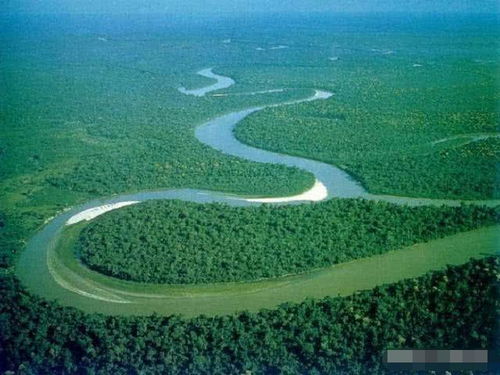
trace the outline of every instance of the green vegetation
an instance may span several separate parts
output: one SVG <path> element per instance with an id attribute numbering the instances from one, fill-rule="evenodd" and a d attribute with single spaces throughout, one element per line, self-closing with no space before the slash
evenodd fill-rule
<path id="1" fill-rule="evenodd" d="M 361 200 L 333 200 L 316 204 L 289 206 L 266 206 L 238 208 L 220 204 L 199 204 L 176 201 L 152 201 L 108 213 L 90 223 L 82 230 L 75 247 L 76 253 L 90 268 L 121 279 L 150 283 L 204 283 L 253 280 L 293 274 L 373 255 L 421 242 L 495 223 L 496 213 L 494 209 L 474 206 L 450 207 L 407 207 Z"/>
<path id="2" fill-rule="evenodd" d="M 500 161 L 500 141 L 497 137 L 489 139 L 478 141 L 455 147 L 444 147 L 437 151 L 426 154 L 400 155 L 393 159 L 394 167 L 383 174 L 383 170 L 388 165 L 381 161 L 375 162 L 376 168 L 380 173 L 378 178 L 381 183 L 389 187 L 394 174 L 398 174 L 401 191 L 413 191 L 415 196 L 430 196 L 429 191 L 442 191 L 442 196 L 455 197 L 465 197 L 473 199 L 479 199 L 487 197 L 499 198 L 497 169 Z M 352 163 L 361 175 L 365 175 L 369 168 L 365 163 Z M 427 181 L 432 181 L 432 185 L 424 183 Z"/>
<path id="3" fill-rule="evenodd" d="M 125 37 L 121 36 L 108 43 L 98 40 L 94 33 L 78 36 L 66 32 L 46 35 L 42 38 L 22 26 L 19 32 L 1 35 L 5 51 L 0 62 L 2 103 L 0 110 L 1 131 L 0 148 L 0 210 L 4 219 L 0 232 L 0 262 L 9 267 L 26 240 L 45 220 L 66 208 L 93 198 L 119 193 L 168 188 L 199 188 L 243 194 L 280 196 L 302 192 L 313 184 L 313 176 L 297 169 L 276 165 L 254 163 L 225 155 L 199 143 L 193 136 L 194 127 L 218 115 L 250 106 L 301 98 L 312 94 L 310 89 L 298 89 L 262 95 L 195 98 L 178 93 L 176 87 L 183 85 L 197 87 L 213 82 L 194 74 L 198 69 L 212 65 L 217 67 L 215 72 L 225 73 L 224 63 L 228 58 L 227 52 L 219 49 L 217 61 L 210 59 L 200 62 L 200 53 L 214 56 L 213 49 L 221 46 L 215 34 L 201 39 L 195 35 L 184 35 L 180 30 L 143 42 L 142 35 L 132 31 Z M 237 85 L 237 91 L 249 91 L 267 88 L 262 81 Z M 190 51 L 181 60 L 177 54 L 184 50 Z M 166 51 L 179 51 L 169 55 Z M 53 24 L 46 30 L 52 32 Z"/>
<path id="4" fill-rule="evenodd" d="M 496 134 L 499 115 L 497 103 L 499 98 L 495 79 L 498 69 L 498 60 L 482 63 L 459 52 L 466 45 L 479 55 L 485 52 L 483 47 L 476 45 L 473 37 L 462 36 L 446 40 L 447 48 L 440 50 L 439 46 L 445 36 L 433 36 L 428 53 L 408 48 L 385 55 L 375 52 L 350 51 L 346 48 L 336 51 L 341 57 L 324 74 L 323 85 L 335 92 L 333 99 L 289 107 L 272 108 L 248 117 L 235 130 L 238 139 L 254 146 L 279 152 L 313 158 L 340 166 L 360 181 L 371 193 L 434 198 L 487 199 L 500 197 L 496 184 L 497 166 L 500 161 L 498 139 L 488 139 L 466 144 L 462 141 L 433 144 L 433 142 L 458 135 L 477 134 Z M 401 42 L 394 35 L 384 42 Z M 421 38 L 411 37 L 418 47 Z M 492 36 L 482 35 L 485 43 Z M 413 67 L 414 62 L 420 62 L 421 66 Z"/>
<path id="5" fill-rule="evenodd" d="M 331 100 L 273 109 L 250 117 L 237 136 L 262 147 L 310 156 L 343 166 L 373 192 L 433 197 L 488 198 L 498 196 L 493 187 L 493 163 L 498 160 L 497 140 L 489 139 L 467 144 L 456 140 L 433 145 L 433 141 L 457 135 L 495 133 L 498 120 L 496 87 L 498 24 L 489 18 L 421 18 L 402 24 L 399 15 L 392 20 L 357 16 L 340 19 L 293 18 L 234 21 L 181 25 L 169 19 L 135 19 L 131 16 L 16 17 L 2 16 L 0 141 L 0 370 L 22 374 L 65 373 L 190 373 L 240 374 L 248 370 L 257 373 L 383 373 L 380 356 L 387 347 L 491 348 L 498 297 L 494 290 L 498 260 L 488 259 L 344 298 L 329 298 L 285 305 L 271 311 L 185 320 L 178 317 L 121 317 L 88 314 L 43 300 L 29 293 L 13 276 L 15 256 L 42 224 L 64 209 L 100 196 L 149 189 L 194 187 L 245 194 L 285 195 L 300 191 L 311 184 L 311 176 L 290 168 L 252 163 L 225 156 L 194 141 L 193 127 L 215 116 L 246 107 L 305 97 L 316 87 L 336 92 Z M 238 84 L 224 91 L 229 96 L 196 98 L 178 94 L 176 87 L 199 87 L 212 82 L 193 73 L 208 66 L 235 79 Z M 252 96 L 239 93 L 287 87 L 285 92 Z M 289 49 L 257 51 L 277 44 L 288 44 Z M 404 262 L 400 257 L 397 277 L 401 278 Z M 387 243 L 405 242 L 404 238 L 387 239 Z M 231 36 L 231 44 L 220 43 Z"/>
<path id="6" fill-rule="evenodd" d="M 193 128 L 201 123 L 199 117 L 207 115 L 196 108 L 173 108 L 158 104 L 160 109 L 152 111 L 148 106 L 140 111 L 144 111 L 142 119 L 121 118 L 128 115 L 129 109 L 114 115 L 110 125 L 86 127 L 86 135 L 89 142 L 96 141 L 95 147 L 102 149 L 85 158 L 85 163 L 78 163 L 65 174 L 48 178 L 48 182 L 57 189 L 91 193 L 100 196 L 114 193 L 168 187 L 176 188 L 189 187 L 231 192 L 232 193 L 279 196 L 302 192 L 314 184 L 313 176 L 297 169 L 279 165 L 261 164 L 226 156 L 198 142 L 193 135 Z M 208 104 L 222 112 L 231 106 L 211 99 L 213 103 Z M 307 91 L 284 96 L 293 97 L 307 96 Z M 243 106 L 241 99 L 238 104 L 230 103 L 237 108 Z M 129 123 L 125 131 L 119 126 L 125 123 Z M 193 111 L 195 116 L 187 111 Z"/>
<path id="7" fill-rule="evenodd" d="M 5 47 L 0 62 L 1 71 L 0 205 L 5 224 L 0 229 L 0 262 L 9 267 L 27 239 L 43 222 L 63 209 L 103 195 L 148 189 L 195 187 L 239 193 L 275 195 L 293 194 L 310 186 L 312 177 L 293 169 L 247 162 L 223 155 L 196 142 L 192 128 L 208 119 L 238 108 L 302 97 L 316 87 L 334 91 L 336 96 L 328 101 L 271 109 L 250 117 L 237 133 L 252 125 L 243 140 L 284 152 L 301 153 L 345 167 L 373 192 L 436 197 L 486 198 L 497 195 L 492 190 L 494 153 L 483 155 L 477 150 L 459 160 L 452 151 L 445 164 L 437 153 L 454 143 L 431 147 L 432 141 L 459 134 L 495 132 L 497 95 L 494 83 L 498 63 L 493 46 L 497 38 L 488 20 L 418 20 L 419 25 L 433 25 L 429 32 L 424 27 L 408 32 L 397 26 L 382 35 L 374 33 L 381 21 L 373 18 L 347 19 L 346 23 L 314 19 L 315 29 L 310 28 L 311 19 L 290 19 L 282 23 L 267 20 L 241 21 L 222 27 L 197 26 L 189 28 L 164 22 L 130 26 L 129 20 L 97 20 L 90 18 L 31 21 L 29 29 L 24 21 L 7 20 L 11 25 L 0 38 Z M 179 94 L 176 87 L 198 87 L 213 82 L 194 73 L 206 66 L 214 66 L 216 72 L 234 77 L 238 84 L 223 92 L 231 94 L 278 88 L 293 88 L 281 93 L 196 98 Z M 286 44 L 289 49 L 258 51 L 254 48 Z M 71 22 L 81 22 L 82 34 L 72 34 Z M 230 44 L 222 44 L 228 33 L 233 33 Z M 111 25 L 128 25 L 110 32 Z M 384 50 L 394 50 L 393 54 L 383 55 Z M 468 151 L 472 145 L 456 149 Z M 101 33 L 108 42 L 97 39 Z M 334 54 L 339 61 L 327 59 Z M 423 151 L 419 157 L 414 147 Z"/>
<path id="8" fill-rule="evenodd" d="M 75 299 L 74 293 L 58 288 L 47 297 L 57 299 L 61 304 L 75 307 L 89 313 L 102 313 L 114 315 L 148 315 L 154 313 L 165 315 L 178 314 L 186 318 L 201 315 L 211 316 L 231 314 L 243 310 L 257 312 L 263 309 L 272 309 L 283 303 L 292 302 L 300 303 L 307 298 L 323 298 L 327 296 L 348 296 L 363 290 L 368 290 L 380 285 L 393 283 L 409 278 L 419 277 L 429 272 L 443 270 L 449 265 L 462 265 L 472 258 L 479 259 L 497 255 L 499 225 L 492 226 L 461 233 L 372 256 L 351 261 L 297 275 L 246 282 L 238 282 L 203 284 L 147 284 L 117 279 L 89 269 L 76 259 L 71 246 L 64 246 L 72 243 L 79 230 L 78 225 L 66 230 L 53 257 L 47 259 L 58 280 L 64 282 L 66 286 L 91 294 L 97 298 L 126 299 L 129 303 L 110 304 L 93 299 Z M 34 283 L 29 278 L 40 280 L 36 267 L 22 271 L 23 275 L 21 279 L 32 293 L 44 296 L 48 294 L 44 282 Z M 35 260 L 33 264 L 44 262 L 46 258 L 42 257 L 39 261 Z"/>
<path id="9" fill-rule="evenodd" d="M 497 258 L 488 258 L 456 267 L 342 298 L 328 298 L 296 304 L 285 304 L 274 310 L 210 318 L 202 316 L 187 320 L 176 317 L 120 317 L 85 314 L 77 310 L 42 301 L 26 293 L 11 276 L 1 279 L 0 326 L 0 371 L 12 370 L 21 373 L 105 373 L 122 374 L 139 373 L 206 374 L 279 373 L 287 374 L 310 373 L 385 374 L 382 359 L 387 348 L 456 349 L 495 348 L 495 321 L 499 306 L 496 285 L 499 263 Z"/>

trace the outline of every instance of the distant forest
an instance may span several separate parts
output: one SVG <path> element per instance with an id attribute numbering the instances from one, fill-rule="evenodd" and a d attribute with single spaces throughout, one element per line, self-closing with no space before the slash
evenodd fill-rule
<path id="1" fill-rule="evenodd" d="M 500 140 L 498 136 L 498 119 L 497 90 L 495 84 L 496 57 L 490 56 L 487 65 L 484 60 L 463 56 L 463 45 L 474 45 L 473 37 L 464 34 L 456 40 L 443 40 L 433 34 L 432 42 L 410 56 L 406 56 L 404 51 L 385 50 L 392 58 L 377 56 L 381 51 L 350 56 L 348 62 L 341 57 L 332 67 L 332 90 L 336 95 L 330 100 L 270 109 L 248 117 L 234 130 L 238 139 L 255 147 L 316 159 L 339 166 L 355 177 L 372 193 L 433 198 L 481 199 L 500 198 L 497 176 L 497 167 L 500 162 Z M 411 62 L 423 49 L 428 49 L 429 64 Z M 485 43 L 474 52 L 488 56 L 491 52 Z M 441 45 L 449 45 L 443 52 Z M 485 41 L 490 37 L 483 34 Z"/>

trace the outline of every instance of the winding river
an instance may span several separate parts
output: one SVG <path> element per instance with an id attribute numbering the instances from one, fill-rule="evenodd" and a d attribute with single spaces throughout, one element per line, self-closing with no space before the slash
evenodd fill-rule
<path id="1" fill-rule="evenodd" d="M 313 95 L 304 99 L 245 109 L 215 118 L 197 127 L 194 133 L 198 140 L 224 153 L 257 162 L 281 164 L 296 167 L 312 173 L 316 180 L 311 189 L 299 195 L 284 197 L 247 197 L 195 189 L 172 189 L 125 194 L 106 199 L 97 199 L 64 212 L 53 219 L 30 239 L 20 257 L 16 270 L 18 277 L 29 290 L 45 298 L 58 300 L 61 304 L 76 307 L 85 311 L 109 314 L 167 314 L 178 313 L 186 316 L 224 314 L 246 309 L 255 311 L 261 308 L 270 308 L 287 301 L 300 301 L 307 297 L 319 298 L 329 295 L 344 295 L 404 278 L 418 276 L 430 270 L 442 268 L 447 264 L 465 263 L 472 255 L 478 257 L 496 253 L 499 228 L 493 227 L 460 234 L 376 256 L 362 259 L 299 275 L 255 282 L 196 285 L 150 285 L 118 280 L 90 270 L 78 262 L 72 254 L 60 254 L 57 244 L 65 239 L 60 233 L 65 229 L 96 217 L 111 210 L 153 199 L 177 199 L 199 203 L 220 202 L 238 206 L 272 203 L 285 204 L 295 202 L 318 201 L 333 198 L 361 198 L 408 205 L 460 205 L 458 200 L 439 200 L 377 195 L 366 192 L 361 185 L 342 170 L 334 166 L 313 160 L 270 152 L 240 143 L 233 135 L 233 129 L 242 120 L 253 113 L 268 108 L 330 98 L 332 93 L 316 89 Z M 212 91 L 231 86 L 235 83 L 231 78 L 218 75 L 205 68 L 197 74 L 218 80 L 215 84 L 196 90 L 178 89 L 185 94 L 202 96 Z M 470 202 L 496 206 L 500 200 Z"/>
<path id="2" fill-rule="evenodd" d="M 180 92 L 187 95 L 193 95 L 199 97 L 203 96 L 208 93 L 214 91 L 221 89 L 227 88 L 235 84 L 235 81 L 229 77 L 224 76 L 216 74 L 212 71 L 212 68 L 201 69 L 197 74 L 210 79 L 215 79 L 217 82 L 211 85 L 196 89 L 189 90 L 183 87 L 179 87 L 178 90 Z"/>

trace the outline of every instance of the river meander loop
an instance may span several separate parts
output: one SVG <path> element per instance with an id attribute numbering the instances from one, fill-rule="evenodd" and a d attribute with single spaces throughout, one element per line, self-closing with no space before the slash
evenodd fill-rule
<path id="1" fill-rule="evenodd" d="M 243 144 L 234 137 L 233 130 L 238 123 L 251 114 L 266 108 L 318 100 L 328 100 L 332 95 L 329 91 L 315 90 L 313 95 L 305 99 L 251 108 L 220 116 L 195 128 L 195 136 L 201 142 L 224 153 L 256 162 L 280 164 L 300 168 L 315 175 L 315 183 L 309 190 L 296 196 L 280 197 L 247 197 L 195 189 L 172 189 L 124 194 L 106 199 L 97 199 L 64 212 L 53 219 L 29 240 L 20 257 L 16 270 L 18 277 L 30 291 L 45 298 L 89 312 L 124 315 L 157 313 L 166 315 L 177 313 L 186 316 L 225 314 L 243 310 L 257 311 L 262 308 L 272 308 L 283 302 L 292 301 L 298 302 L 307 297 L 319 298 L 330 295 L 345 295 L 364 289 L 410 277 L 416 277 L 428 271 L 442 268 L 447 264 L 465 263 L 470 258 L 495 254 L 498 241 L 498 227 L 485 228 L 452 236 L 384 254 L 333 266 L 299 275 L 253 282 L 188 285 L 154 285 L 119 280 L 88 269 L 77 260 L 68 245 L 77 231 L 85 222 L 113 209 L 154 199 L 177 199 L 199 203 L 220 202 L 238 206 L 272 203 L 287 204 L 336 198 L 360 198 L 409 205 L 459 205 L 461 201 L 374 195 L 366 192 L 362 186 L 344 171 L 334 166 L 309 159 L 271 152 Z M 183 93 L 198 96 L 235 84 L 233 79 L 213 73 L 210 69 L 203 69 L 199 74 L 216 79 L 218 83 L 199 89 L 193 90 L 179 89 Z M 499 205 L 499 200 L 470 202 L 489 205 Z"/>

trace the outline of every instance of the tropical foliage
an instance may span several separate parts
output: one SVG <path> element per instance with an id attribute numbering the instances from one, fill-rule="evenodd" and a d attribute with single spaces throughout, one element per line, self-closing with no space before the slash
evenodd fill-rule
<path id="1" fill-rule="evenodd" d="M 92 374 L 102 373 L 125 374 L 152 373 L 179 374 L 241 374 L 246 372 L 258 374 L 384 374 L 383 353 L 388 348 L 443 349 L 495 349 L 495 321 L 499 306 L 498 291 L 495 286 L 498 279 L 498 259 L 489 258 L 431 274 L 342 298 L 326 298 L 318 301 L 308 300 L 300 304 L 285 304 L 274 310 L 217 317 L 201 317 L 185 320 L 176 316 L 120 317 L 85 314 L 77 310 L 42 301 L 26 293 L 10 275 L 0 278 L 0 371 L 10 370 L 20 374 L 58 373 L 71 374 L 81 373 Z"/>
<path id="2" fill-rule="evenodd" d="M 497 136 L 498 111 L 495 75 L 499 65 L 492 60 L 487 64 L 472 56 L 464 57 L 460 51 L 464 44 L 472 46 L 473 42 L 466 37 L 447 40 L 447 50 L 437 48 L 442 37 L 433 36 L 433 43 L 425 57 L 416 50 L 387 50 L 386 56 L 377 51 L 352 51 L 347 46 L 336 51 L 341 56 L 324 75 L 323 85 L 328 85 L 336 94 L 330 100 L 270 109 L 247 118 L 236 129 L 236 138 L 251 145 L 280 152 L 313 158 L 340 166 L 358 179 L 372 193 L 435 198 L 485 199 L 500 197 L 496 186 L 497 166 L 500 161 L 498 138 L 474 139 L 478 136 Z M 480 55 L 485 49 L 473 49 Z M 489 35 L 480 35 L 488 41 Z"/>
<path id="3" fill-rule="evenodd" d="M 316 204 L 285 206 L 232 207 L 220 204 L 199 204 L 176 201 L 152 201 L 110 212 L 96 219 L 82 230 L 75 247 L 76 254 L 91 268 L 118 278 L 151 283 L 202 283 L 252 280 L 292 274 L 385 252 L 390 250 L 490 224 L 495 223 L 496 213 L 494 209 L 473 206 L 449 207 L 407 207 L 361 200 L 333 200 Z"/>
<path id="4" fill-rule="evenodd" d="M 331 100 L 267 111 L 248 120 L 277 128 L 284 143 L 277 145 L 276 133 L 264 138 L 266 147 L 299 153 L 305 151 L 296 144 L 308 142 L 307 155 L 338 164 L 357 175 L 371 191 L 432 196 L 491 197 L 491 162 L 497 156 L 486 152 L 497 145 L 491 140 L 468 145 L 447 142 L 431 147 L 433 141 L 457 135 L 495 132 L 497 92 L 494 82 L 498 64 L 496 45 L 498 24 L 495 16 L 410 17 L 410 23 L 403 17 L 287 17 L 277 22 L 275 17 L 255 20 L 248 18 L 212 23 L 197 19 L 189 24 L 166 18 L 119 16 L 1 16 L 0 195 L 0 370 L 22 374 L 67 373 L 182 373 L 238 374 L 248 370 L 257 373 L 382 373 L 381 352 L 388 347 L 491 348 L 497 297 L 493 288 L 498 262 L 486 260 L 342 299 L 329 298 L 252 314 L 184 320 L 179 317 L 120 317 L 85 314 L 32 296 L 13 276 L 13 265 L 24 244 L 49 219 L 68 207 L 105 195 L 147 189 L 195 187 L 251 194 L 290 194 L 310 185 L 311 176 L 277 166 L 264 166 L 227 157 L 194 141 L 193 126 L 228 111 L 307 96 L 314 87 L 336 92 Z M 234 78 L 238 84 L 225 91 L 228 96 L 197 98 L 179 95 L 177 86 L 199 87 L 211 82 L 193 73 L 209 65 Z M 285 92 L 246 96 L 244 92 L 284 88 Z M 408 162 L 400 160 L 421 152 L 423 158 Z M 441 151 L 450 152 L 449 161 L 442 165 Z M 466 164 L 462 171 L 456 168 L 458 157 Z M 382 176 L 402 164 L 389 178 Z M 281 43 L 290 48 L 270 50 Z M 410 187 L 403 181 L 413 174 Z"/>

